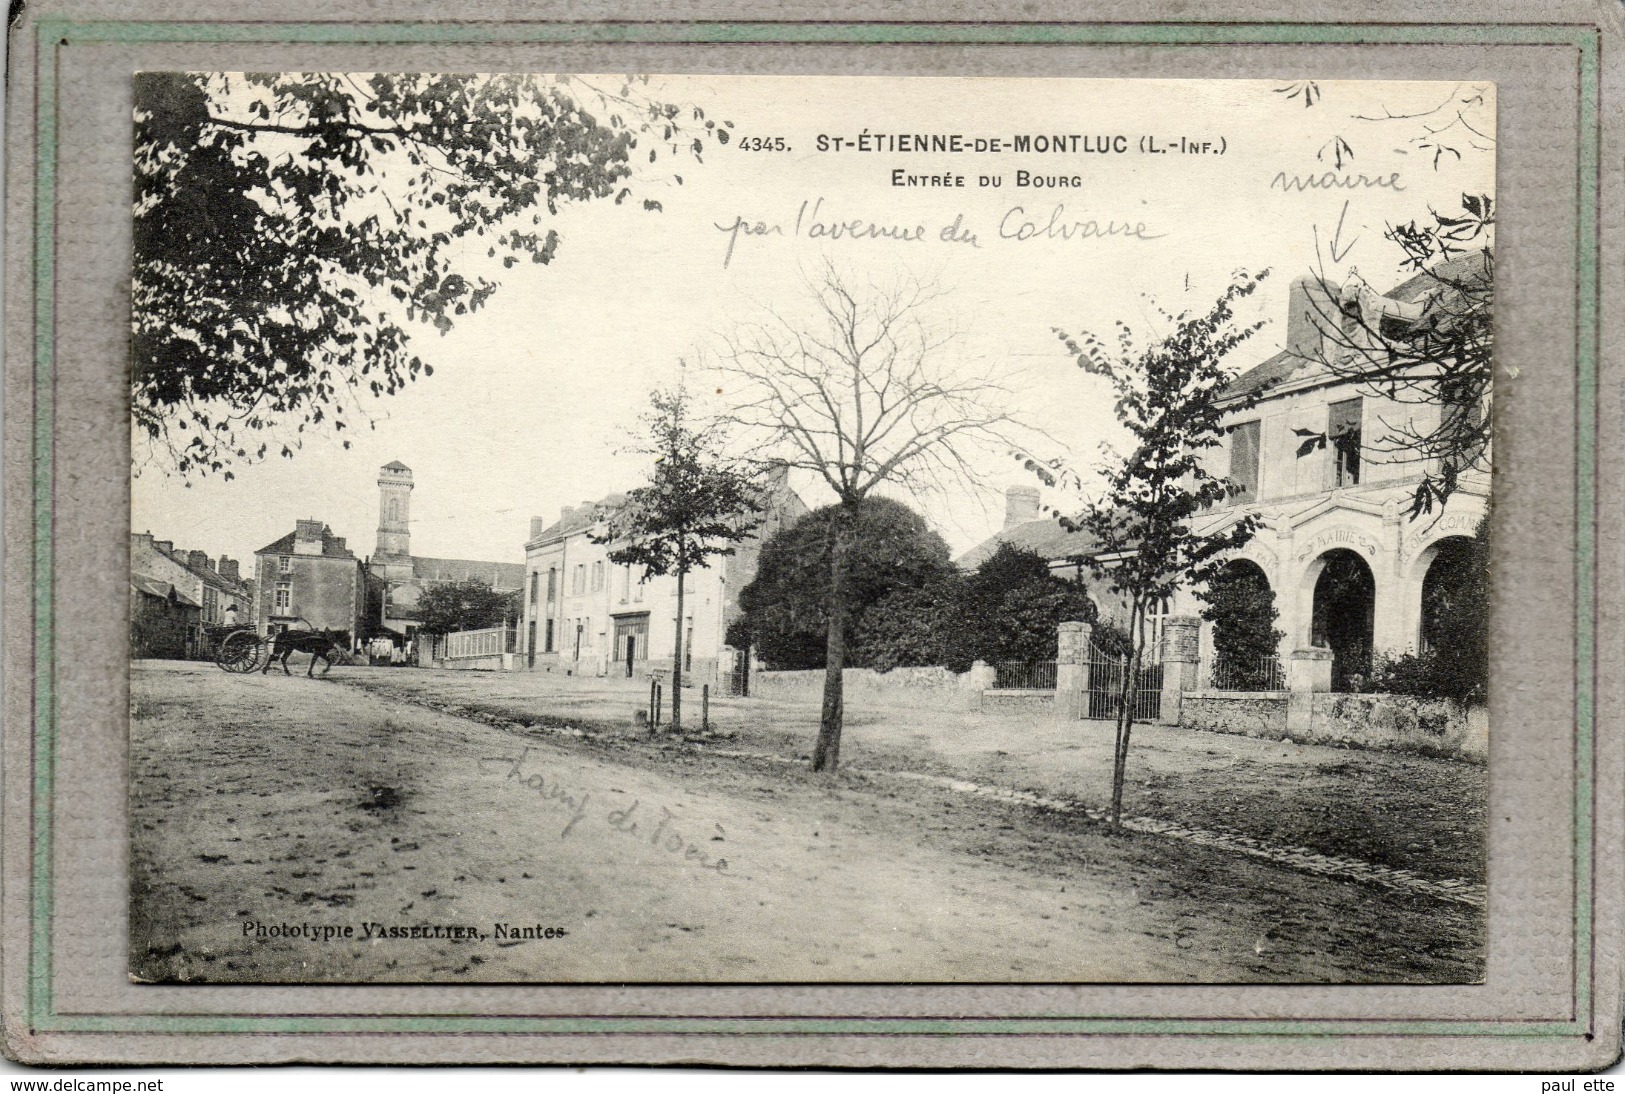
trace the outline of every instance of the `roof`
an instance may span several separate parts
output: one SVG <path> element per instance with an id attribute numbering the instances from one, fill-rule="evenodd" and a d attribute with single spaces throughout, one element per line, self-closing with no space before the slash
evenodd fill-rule
<path id="1" fill-rule="evenodd" d="M 1458 283 L 1487 276 L 1486 261 L 1482 252 L 1468 252 L 1438 264 L 1429 270 L 1416 273 L 1386 294 L 1392 299 L 1404 302 L 1414 301 L 1443 281 Z M 1289 350 L 1281 351 L 1235 377 L 1224 389 L 1221 397 L 1230 398 L 1264 390 L 1283 382 L 1311 360 Z"/>
<path id="2" fill-rule="evenodd" d="M 400 472 L 410 472 L 410 468 L 397 460 L 395 460 L 382 466 L 381 470 Z"/>
<path id="3" fill-rule="evenodd" d="M 458 582 L 474 579 L 486 582 L 496 591 L 507 591 L 521 588 L 524 583 L 525 567 L 523 563 L 492 562 L 475 560 L 434 558 L 414 555 L 412 561 L 414 578 L 421 581 Z"/>
<path id="4" fill-rule="evenodd" d="M 1055 519 L 1046 518 L 1022 523 L 1002 530 L 960 556 L 955 562 L 961 569 L 972 569 L 993 555 L 1001 544 L 1007 543 L 1016 548 L 1032 551 L 1051 561 L 1089 554 L 1095 552 L 1095 539 L 1086 531 L 1067 532 Z"/>
<path id="5" fill-rule="evenodd" d="M 591 527 L 600 520 L 625 504 L 627 497 L 624 493 L 613 493 L 589 504 L 577 507 L 567 516 L 544 529 L 538 536 L 532 537 L 531 542 L 556 540 Z"/>
<path id="6" fill-rule="evenodd" d="M 334 536 L 328 526 L 324 525 L 322 532 L 322 557 L 353 559 L 357 557 L 345 547 L 340 545 L 339 538 Z M 256 555 L 293 555 L 297 531 L 289 533 L 255 552 Z"/>
<path id="7" fill-rule="evenodd" d="M 206 583 L 235 596 L 248 597 L 247 584 L 242 580 L 234 581 L 213 569 L 192 565 L 188 552 L 179 550 L 164 551 L 154 543 L 149 543 L 150 548 L 160 555 L 201 579 Z"/>
<path id="8" fill-rule="evenodd" d="M 182 593 L 172 584 L 142 575 L 133 575 L 129 578 L 131 586 L 139 592 L 162 599 L 171 600 L 188 607 L 197 608 L 201 606 Z"/>

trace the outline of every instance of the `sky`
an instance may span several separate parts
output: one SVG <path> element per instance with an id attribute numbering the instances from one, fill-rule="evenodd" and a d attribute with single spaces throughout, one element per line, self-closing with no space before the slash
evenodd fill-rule
<path id="1" fill-rule="evenodd" d="M 1078 371 L 1054 332 L 1112 331 L 1114 321 L 1155 336 L 1161 312 L 1205 308 L 1239 269 L 1272 271 L 1241 317 L 1266 325 L 1233 355 L 1238 372 L 1282 348 L 1289 281 L 1317 269 L 1337 281 L 1354 269 L 1379 289 L 1404 278 L 1384 227 L 1458 209 L 1463 192 L 1494 194 L 1494 90 L 1491 84 L 1251 81 L 1153 81 L 711 76 L 654 78 L 652 93 L 734 122 L 729 146 L 709 145 L 701 161 L 640 167 L 635 200 L 565 206 L 553 221 L 563 240 L 552 264 L 503 270 L 475 248 L 459 264 L 502 283 L 491 303 L 443 336 L 422 327 L 412 346 L 435 370 L 399 394 L 364 403 L 373 428 L 356 430 L 346 451 L 334 437 L 309 437 L 294 457 L 238 468 L 235 479 L 175 477 L 135 438 L 131 527 L 185 547 L 246 560 L 305 518 L 322 519 L 360 555 L 372 553 L 378 518 L 377 468 L 395 459 L 413 468 L 412 553 L 519 563 L 533 515 L 556 521 L 562 508 L 642 484 L 649 464 L 633 450 L 650 389 L 695 371 L 740 324 L 805 308 L 810 277 L 827 261 L 855 284 L 918 280 L 940 291 L 922 322 L 955 335 L 945 353 L 1007 385 L 1010 414 L 1044 436 L 1044 447 L 1086 471 L 1118 433 L 1102 382 Z M 1038 483 L 1002 450 L 976 453 L 978 488 L 911 499 L 957 554 L 998 530 L 1006 487 Z M 899 149 L 896 134 L 959 135 L 969 152 Z M 827 225 L 855 221 L 922 238 L 829 238 Z M 791 482 L 813 507 L 834 500 L 820 483 L 799 476 Z M 910 176 L 963 178 L 964 186 L 896 185 Z M 1046 491 L 1045 502 L 1065 511 L 1081 504 L 1077 494 Z M 1020 173 L 1069 185 L 1019 187 Z M 1063 151 L 1038 151 L 1043 137 L 1062 137 Z"/>

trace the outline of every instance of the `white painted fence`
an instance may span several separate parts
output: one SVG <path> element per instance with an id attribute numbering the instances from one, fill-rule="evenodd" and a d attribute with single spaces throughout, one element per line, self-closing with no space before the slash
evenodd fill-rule
<path id="1" fill-rule="evenodd" d="M 498 627 L 480 630 L 454 632 L 437 638 L 433 655 L 435 660 L 458 660 L 497 657 L 513 651 L 515 643 L 515 632 L 512 628 Z"/>

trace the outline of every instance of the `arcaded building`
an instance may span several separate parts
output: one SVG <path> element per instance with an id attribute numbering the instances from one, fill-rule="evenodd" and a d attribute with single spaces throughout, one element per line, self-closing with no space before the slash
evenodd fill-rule
<path id="1" fill-rule="evenodd" d="M 1304 278 L 1292 286 L 1286 349 L 1238 376 L 1226 393 L 1231 403 L 1226 440 L 1212 468 L 1243 488 L 1229 505 L 1216 510 L 1209 529 L 1217 530 L 1251 512 L 1261 525 L 1233 561 L 1269 583 L 1279 615 L 1283 655 L 1311 645 L 1333 650 L 1333 690 L 1342 690 L 1370 670 L 1373 655 L 1413 652 L 1444 636 L 1430 634 L 1424 614 L 1424 588 L 1452 578 L 1451 567 L 1487 512 L 1490 494 L 1487 451 L 1478 466 L 1460 469 L 1458 490 L 1442 505 L 1412 517 L 1412 501 L 1425 471 L 1439 472 L 1438 461 L 1423 460 L 1402 438 L 1431 432 L 1445 413 L 1484 414 L 1482 406 L 1448 407 L 1436 398 L 1393 398 L 1384 387 L 1361 383 L 1324 363 L 1347 352 L 1348 334 L 1327 330 L 1327 318 L 1359 294 Z M 1420 301 L 1441 283 L 1433 274 L 1418 274 L 1379 298 L 1364 287 L 1365 304 L 1420 315 Z M 1183 591 L 1170 608 L 1177 615 L 1195 615 L 1201 607 L 1191 591 Z M 1446 274 L 1456 281 L 1474 276 L 1469 255 Z M 1210 658 L 1210 626 L 1203 625 L 1203 660 Z"/>

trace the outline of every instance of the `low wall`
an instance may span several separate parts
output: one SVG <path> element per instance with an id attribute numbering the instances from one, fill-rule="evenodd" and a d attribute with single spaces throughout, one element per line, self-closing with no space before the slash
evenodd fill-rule
<path id="1" fill-rule="evenodd" d="M 1287 692 L 1242 692 L 1192 691 L 1181 696 L 1180 725 L 1189 728 L 1243 735 L 1279 737 L 1286 733 L 1287 715 Z"/>
<path id="2" fill-rule="evenodd" d="M 849 705 L 903 705 L 956 710 L 975 709 L 980 700 L 983 687 L 991 683 L 992 669 L 978 666 L 967 673 L 957 674 L 941 667 L 899 667 L 884 673 L 862 668 L 848 668 L 843 671 L 844 701 Z M 764 671 L 753 673 L 750 683 L 751 694 L 758 697 L 817 702 L 822 693 L 826 672 L 820 670 Z"/>
<path id="3" fill-rule="evenodd" d="M 1405 751 L 1464 759 L 1484 759 L 1488 749 L 1488 719 L 1485 707 L 1465 707 L 1450 701 L 1384 694 L 1314 693 L 1307 732 L 1288 732 L 1287 721 L 1290 693 L 1195 691 L 1183 695 L 1179 724 L 1186 728 L 1316 743 Z"/>
<path id="4" fill-rule="evenodd" d="M 508 670 L 514 667 L 515 655 L 498 653 L 485 656 L 439 659 L 428 661 L 429 667 L 451 670 L 474 670 L 497 671 Z"/>
<path id="5" fill-rule="evenodd" d="M 1056 692 L 1052 689 L 987 689 L 980 692 L 980 709 L 989 712 L 1009 712 L 1014 713 L 1029 712 L 1046 713 L 1054 711 Z"/>
<path id="6" fill-rule="evenodd" d="M 1403 750 L 1460 758 L 1485 759 L 1488 748 L 1488 715 L 1485 706 L 1467 707 L 1449 700 L 1433 700 L 1401 695 L 1320 693 L 1314 695 L 1309 740 Z"/>

